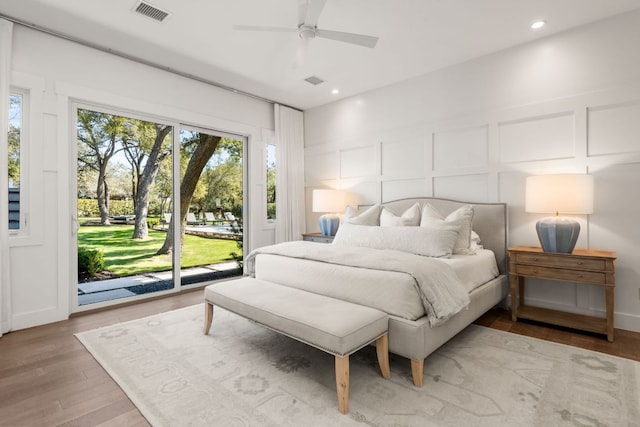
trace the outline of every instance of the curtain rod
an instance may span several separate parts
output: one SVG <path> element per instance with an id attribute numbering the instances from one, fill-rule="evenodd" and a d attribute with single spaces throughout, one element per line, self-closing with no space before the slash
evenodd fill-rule
<path id="1" fill-rule="evenodd" d="M 0 13 L 0 18 L 5 19 L 16 24 L 47 34 L 113 55 L 141 64 L 206 84 L 221 89 L 237 94 L 272 104 L 278 104 L 302 112 L 301 109 L 269 99 L 225 85 L 208 79 L 191 74 L 125 53 L 82 39 L 52 30 L 35 24 L 29 23 L 13 17 Z"/>

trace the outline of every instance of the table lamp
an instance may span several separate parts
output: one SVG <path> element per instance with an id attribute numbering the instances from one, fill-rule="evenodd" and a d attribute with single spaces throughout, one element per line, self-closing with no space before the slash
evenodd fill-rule
<path id="1" fill-rule="evenodd" d="M 314 212 L 325 213 L 319 217 L 319 223 L 321 234 L 324 236 L 333 236 L 336 234 L 340 221 L 340 216 L 337 214 L 344 209 L 344 201 L 345 199 L 343 191 L 330 189 L 313 189 L 312 211 Z"/>
<path id="2" fill-rule="evenodd" d="M 526 181 L 526 192 L 525 211 L 531 213 L 552 213 L 556 215 L 540 219 L 536 224 L 536 230 L 544 252 L 572 253 L 580 231 L 580 225 L 577 220 L 559 214 L 592 214 L 594 201 L 593 194 L 593 176 L 584 174 L 554 174 L 528 177 Z"/>

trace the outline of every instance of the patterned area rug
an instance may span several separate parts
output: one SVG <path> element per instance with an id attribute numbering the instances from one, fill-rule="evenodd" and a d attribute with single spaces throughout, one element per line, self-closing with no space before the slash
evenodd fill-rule
<path id="1" fill-rule="evenodd" d="M 412 385 L 409 360 L 391 355 L 391 380 L 386 380 L 379 375 L 374 347 L 368 347 L 351 356 L 350 412 L 343 416 L 337 409 L 333 356 L 282 336 L 216 307 L 212 334 L 202 334 L 204 311 L 202 304 L 78 334 L 78 338 L 127 394 L 153 426 L 211 425 L 220 426 L 566 426 L 640 426 L 640 363 L 473 325 L 462 332 L 426 360 L 424 386 L 418 389 Z"/>

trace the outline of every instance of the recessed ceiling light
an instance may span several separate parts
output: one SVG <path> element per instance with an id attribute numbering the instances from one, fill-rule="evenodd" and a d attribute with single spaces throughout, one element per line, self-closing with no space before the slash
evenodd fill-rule
<path id="1" fill-rule="evenodd" d="M 530 27 L 534 30 L 540 29 L 546 25 L 546 21 L 542 20 L 538 20 L 534 22 L 533 22 Z"/>
<path id="2" fill-rule="evenodd" d="M 335 95 L 339 94 L 339 90 L 338 89 L 334 89 L 330 92 Z"/>

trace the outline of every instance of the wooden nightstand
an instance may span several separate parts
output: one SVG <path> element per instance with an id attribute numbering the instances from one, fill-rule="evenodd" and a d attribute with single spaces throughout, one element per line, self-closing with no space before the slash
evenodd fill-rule
<path id="1" fill-rule="evenodd" d="M 615 252 L 596 250 L 575 249 L 571 254 L 543 252 L 540 247 L 516 246 L 509 249 L 509 269 L 512 321 L 522 318 L 556 324 L 562 326 L 605 334 L 610 342 L 614 340 L 614 291 L 615 285 L 614 262 L 617 256 Z M 525 281 L 527 277 L 563 281 L 602 286 L 605 292 L 605 305 L 606 317 L 602 318 L 524 305 L 524 298 Z M 516 285 L 518 285 L 519 298 L 517 298 Z"/>
<path id="2" fill-rule="evenodd" d="M 318 243 L 332 243 L 334 239 L 334 236 L 325 236 L 320 233 L 304 233 L 302 234 L 304 242 L 305 241 L 310 241 Z"/>

